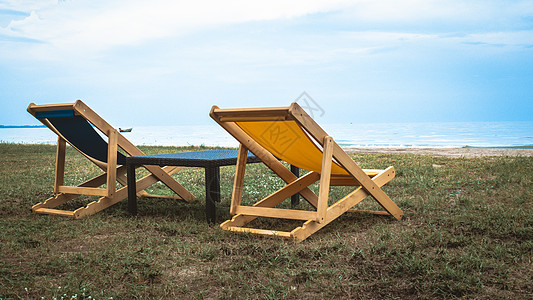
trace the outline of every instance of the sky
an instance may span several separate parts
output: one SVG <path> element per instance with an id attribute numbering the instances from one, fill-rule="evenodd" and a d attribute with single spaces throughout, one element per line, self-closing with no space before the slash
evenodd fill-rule
<path id="1" fill-rule="evenodd" d="M 251 1 L 82 0 L 46 1 L 0 0 L 0 125 L 26 125 L 39 124 L 26 111 L 28 104 L 66 103 L 81 99 L 114 126 L 214 125 L 208 114 L 213 104 L 223 108 L 274 106 L 286 106 L 297 100 L 316 112 L 319 123 L 382 123 L 452 121 L 533 121 L 533 1 L 465 0 L 425 0 L 283 1 L 279 0 Z"/>

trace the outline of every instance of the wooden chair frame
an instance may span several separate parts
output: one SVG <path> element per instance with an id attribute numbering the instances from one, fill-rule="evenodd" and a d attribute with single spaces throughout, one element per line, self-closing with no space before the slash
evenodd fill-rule
<path id="1" fill-rule="evenodd" d="M 33 206 L 32 210 L 37 213 L 67 216 L 75 219 L 94 214 L 128 197 L 127 192 L 126 165 L 118 166 L 117 159 L 118 147 L 126 153 L 133 156 L 144 155 L 145 154 L 96 113 L 81 101 L 77 99 L 75 103 L 40 105 L 32 103 L 28 106 L 27 111 L 37 118 L 39 112 L 56 111 L 73 111 L 75 115 L 83 117 L 108 138 L 107 163 L 97 160 L 80 150 L 66 139 L 46 118 L 39 119 L 42 123 L 58 135 L 54 190 L 55 196 Z M 183 168 L 181 167 L 170 167 L 162 168 L 158 166 L 144 166 L 151 174 L 137 181 L 137 196 L 180 199 L 189 202 L 196 199 L 192 194 L 170 176 Z M 64 185 L 66 144 L 68 143 L 105 172 L 100 175 L 73 187 Z M 99 199 L 73 211 L 59 210 L 54 208 L 81 195 L 101 196 Z M 148 186 L 160 181 L 176 193 L 179 197 L 156 195 L 150 195 L 144 191 Z M 124 186 L 118 189 L 116 185 L 117 181 Z M 106 188 L 99 188 L 105 184 Z"/>
<path id="2" fill-rule="evenodd" d="M 221 109 L 214 105 L 209 115 L 221 126 L 240 142 L 238 159 L 232 195 L 230 212 L 233 217 L 219 226 L 225 230 L 280 236 L 302 241 L 346 212 L 353 211 L 354 206 L 370 195 L 386 210 L 370 213 L 389 214 L 400 220 L 403 215 L 402 211 L 385 193 L 380 187 L 394 178 L 395 172 L 392 166 L 384 170 L 362 170 L 351 158 L 297 103 L 293 103 L 288 107 L 233 109 Z M 310 172 L 299 178 L 286 168 L 276 157 L 238 126 L 236 122 L 271 121 L 286 121 L 293 120 L 313 139 L 321 146 L 323 155 L 322 159 L 321 172 Z M 288 185 L 251 206 L 241 206 L 247 151 L 251 152 L 260 159 Z M 249 228 L 244 226 L 258 217 L 264 217 L 303 220 L 303 225 L 289 232 Z M 317 210 L 311 211 L 275 208 L 274 207 L 297 192 Z M 329 188 L 336 185 L 359 187 L 332 205 L 328 205 Z M 348 172 L 349 176 L 332 175 L 331 170 L 333 160 Z M 319 195 L 312 192 L 308 186 L 319 180 Z"/>

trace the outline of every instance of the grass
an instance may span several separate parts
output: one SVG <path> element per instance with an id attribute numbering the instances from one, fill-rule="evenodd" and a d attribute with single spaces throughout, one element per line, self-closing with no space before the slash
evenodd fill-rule
<path id="1" fill-rule="evenodd" d="M 384 190 L 404 210 L 404 220 L 396 221 L 390 217 L 357 213 L 345 214 L 300 244 L 280 239 L 225 232 L 205 223 L 204 206 L 205 193 L 203 169 L 191 169 L 174 175 L 200 200 L 191 204 L 159 199 L 139 199 L 139 216 L 133 217 L 128 214 L 126 200 L 95 215 L 79 220 L 33 214 L 30 207 L 52 195 L 55 147 L 47 145 L 0 144 L 0 299 L 36 298 L 57 299 L 207 298 L 211 299 L 242 298 L 290 299 L 303 298 L 502 298 L 531 299 L 533 295 L 533 267 L 531 261 L 533 250 L 533 157 L 448 158 L 401 154 L 358 154 L 353 158 L 364 167 L 381 168 L 394 164 L 398 175 Z M 248 166 L 243 199 L 250 203 L 267 195 L 283 184 L 261 164 Z M 98 173 L 84 158 L 68 148 L 67 179 L 72 184 Z M 218 223 L 227 218 L 234 168 L 224 167 L 221 176 L 222 201 L 218 206 Z M 142 147 L 146 154 L 195 150 L 198 148 Z M 71 209 L 95 199 L 86 198 L 64 206 Z M 360 204 L 362 208 L 374 209 L 373 199 L 369 198 Z M 280 221 L 258 220 L 259 225 L 269 222 L 273 226 L 285 227 Z M 346 188 L 334 188 L 332 195 L 341 197 Z M 155 192 L 167 191 L 158 185 Z"/>

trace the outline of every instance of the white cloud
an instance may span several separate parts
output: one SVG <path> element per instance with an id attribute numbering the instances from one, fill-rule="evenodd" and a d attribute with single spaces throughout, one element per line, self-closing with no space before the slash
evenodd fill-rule
<path id="1" fill-rule="evenodd" d="M 19 55 L 29 58 L 48 59 L 61 59 L 67 56 L 98 56 L 103 51 L 119 46 L 138 45 L 159 39 L 179 38 L 186 34 L 200 32 L 204 29 L 239 23 L 299 17 L 320 12 L 335 12 L 332 22 L 340 20 L 347 26 L 346 31 L 356 30 L 358 44 L 353 53 L 370 53 L 377 47 L 390 47 L 387 43 L 399 43 L 409 41 L 436 40 L 438 35 L 429 29 L 437 23 L 443 24 L 453 34 L 465 24 L 479 23 L 490 27 L 494 23 L 510 24 L 514 22 L 520 23 L 523 17 L 533 16 L 533 1 L 470 1 L 450 0 L 446 1 L 428 0 L 360 0 L 356 1 L 336 0 L 258 1 L 240 0 L 218 1 L 214 0 L 180 1 L 163 0 L 143 1 L 138 0 L 30 1 L 9 0 L 0 3 L 0 8 L 28 12 L 29 16 L 21 20 L 14 20 L 6 28 L 0 28 L 0 35 L 21 41 L 41 41 L 41 44 L 14 48 L 2 47 L 0 56 L 7 57 Z M 527 40 L 527 30 L 513 35 L 506 30 L 486 34 L 479 25 L 478 36 L 468 36 L 475 43 L 498 43 L 503 43 L 518 39 Z M 401 24 L 413 24 L 421 34 L 399 32 Z M 365 23 L 366 28 L 357 28 Z M 335 31 L 326 34 L 335 36 Z M 307 34 L 314 34 L 307 28 Z M 471 32 L 461 32 L 466 36 Z M 347 35 L 341 38 L 351 38 Z"/>
<path id="2" fill-rule="evenodd" d="M 174 1 L 157 0 L 153 1 L 64 1 L 52 6 L 49 1 L 40 6 L 33 2 L 26 5 L 18 5 L 14 2 L 7 6 L 11 9 L 31 11 L 31 15 L 23 20 L 14 21 L 1 32 L 6 35 L 40 40 L 57 48 L 75 50 L 100 50 L 115 46 L 136 44 L 153 39 L 176 36 L 210 26 L 251 21 L 296 17 L 321 11 L 329 11 L 343 6 L 345 1 L 292 1 L 288 2 L 279 0 L 269 1 L 247 1 L 243 0 L 223 1 Z"/>
<path id="3" fill-rule="evenodd" d="M 479 23 L 494 24 L 500 22 L 514 23 L 518 22 L 521 16 L 531 16 L 533 13 L 533 2 L 528 0 L 507 1 L 503 0 L 473 0 L 469 1 L 459 0 L 405 0 L 401 1 L 391 0 L 360 0 L 354 2 L 352 6 L 343 12 L 345 18 L 352 18 L 355 20 L 367 23 L 380 24 L 401 24 L 405 23 L 414 24 L 419 24 L 422 30 L 424 25 L 431 27 L 435 23 L 443 22 L 449 24 L 462 25 Z"/>
<path id="4" fill-rule="evenodd" d="M 26 11 L 28 12 L 32 10 L 38 10 L 43 9 L 47 7 L 52 7 L 57 5 L 59 1 L 55 0 L 5 0 L 0 3 L 0 9 L 6 9 L 20 11 Z"/>
<path id="5" fill-rule="evenodd" d="M 522 30 L 524 31 L 506 32 L 494 32 L 478 34 L 471 34 L 465 38 L 468 42 L 500 46 L 504 46 L 533 47 L 533 30 Z"/>

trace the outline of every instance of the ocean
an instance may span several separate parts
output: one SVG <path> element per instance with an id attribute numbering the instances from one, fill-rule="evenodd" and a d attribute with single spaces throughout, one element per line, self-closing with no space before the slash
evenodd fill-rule
<path id="1" fill-rule="evenodd" d="M 345 147 L 434 148 L 481 147 L 510 147 L 529 146 L 533 145 L 533 122 L 525 121 L 523 122 L 444 122 L 422 123 L 385 123 L 363 124 L 331 124 L 322 126 L 341 146 Z M 185 146 L 194 145 L 238 147 L 237 141 L 217 125 L 207 125 L 175 126 L 144 126 L 134 127 L 131 133 L 123 133 L 129 140 L 138 145 Z M 9 143 L 28 143 L 56 144 L 57 138 L 48 128 L 0 128 L 0 142 Z"/>

